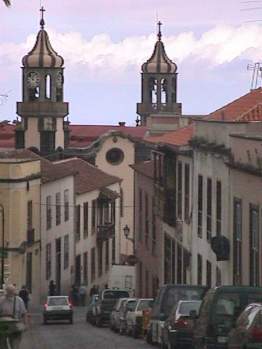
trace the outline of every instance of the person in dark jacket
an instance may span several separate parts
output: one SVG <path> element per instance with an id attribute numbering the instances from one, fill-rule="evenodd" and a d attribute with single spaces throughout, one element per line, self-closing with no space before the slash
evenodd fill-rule
<path id="1" fill-rule="evenodd" d="M 55 296 L 56 294 L 56 286 L 53 280 L 51 280 L 49 284 L 49 296 Z"/>
<path id="2" fill-rule="evenodd" d="M 24 302 L 26 310 L 28 310 L 29 296 L 29 292 L 25 285 L 24 284 L 19 292 L 18 296 L 19 294 L 19 296 Z"/>

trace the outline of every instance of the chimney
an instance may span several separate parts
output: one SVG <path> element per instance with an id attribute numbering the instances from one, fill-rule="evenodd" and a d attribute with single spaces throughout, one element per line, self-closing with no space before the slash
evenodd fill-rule
<path id="1" fill-rule="evenodd" d="M 120 121 L 119 124 L 119 126 L 124 127 L 126 123 L 122 121 Z"/>

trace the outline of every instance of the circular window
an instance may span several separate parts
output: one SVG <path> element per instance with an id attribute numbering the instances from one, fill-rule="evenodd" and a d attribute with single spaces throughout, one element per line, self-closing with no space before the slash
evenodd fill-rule
<path id="1" fill-rule="evenodd" d="M 117 165 L 121 163 L 122 162 L 124 158 L 124 154 L 122 150 L 118 148 L 111 148 L 106 154 L 106 160 L 113 165 Z"/>

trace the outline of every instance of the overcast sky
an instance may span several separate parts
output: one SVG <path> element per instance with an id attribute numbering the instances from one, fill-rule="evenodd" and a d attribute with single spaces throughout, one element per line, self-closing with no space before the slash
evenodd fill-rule
<path id="1" fill-rule="evenodd" d="M 143 62 L 151 56 L 156 38 L 156 21 L 158 17 L 163 23 L 163 38 L 168 56 L 177 63 L 179 75 L 178 82 L 178 101 L 183 103 L 183 113 L 188 114 L 204 114 L 212 111 L 250 90 L 251 72 L 246 70 L 249 63 L 262 61 L 262 21 L 262 1 L 218 0 L 88 0 L 42 0 L 13 0 L 11 9 L 0 3 L 0 94 L 8 94 L 8 100 L 2 100 L 0 107 L 0 119 L 15 119 L 16 101 L 21 101 L 21 59 L 33 46 L 39 27 L 39 10 L 41 2 L 46 9 L 45 17 L 46 25 L 53 48 L 65 58 L 65 98 L 70 104 L 70 119 L 72 123 L 93 124 L 114 124 L 125 120 L 130 126 L 136 118 L 136 103 L 140 101 L 140 69 Z"/>

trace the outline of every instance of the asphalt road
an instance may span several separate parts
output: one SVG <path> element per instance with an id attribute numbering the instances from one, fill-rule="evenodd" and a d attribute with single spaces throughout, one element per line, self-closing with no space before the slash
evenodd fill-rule
<path id="1" fill-rule="evenodd" d="M 65 322 L 53 323 L 46 325 L 42 325 L 42 317 L 40 313 L 36 313 L 32 314 L 31 323 L 30 328 L 24 334 L 20 349 L 148 349 L 153 347 L 146 343 L 141 339 L 134 339 L 130 337 L 124 336 L 114 333 L 105 327 L 101 328 L 94 327 L 91 325 L 85 322 L 85 313 L 83 308 L 79 308 L 75 309 L 74 318 L 74 324 L 72 325 Z"/>

